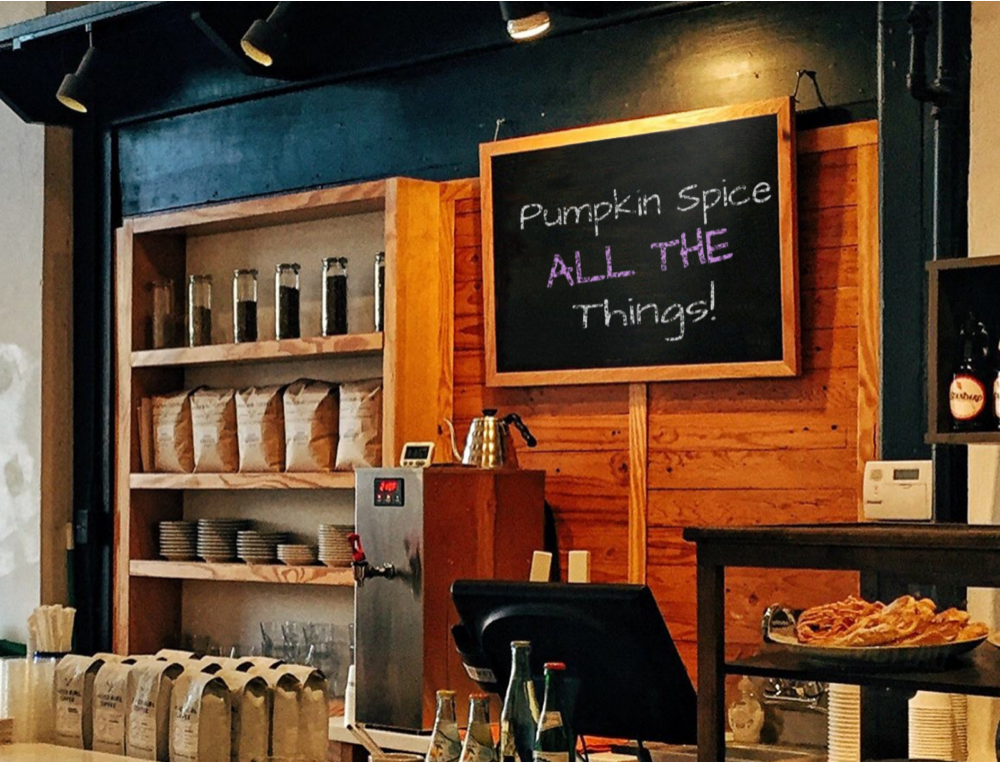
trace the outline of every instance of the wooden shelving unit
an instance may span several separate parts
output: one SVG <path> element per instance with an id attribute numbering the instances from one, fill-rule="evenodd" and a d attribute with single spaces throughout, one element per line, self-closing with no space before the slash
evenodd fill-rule
<path id="1" fill-rule="evenodd" d="M 349 588 L 354 584 L 350 569 L 169 562 L 158 559 L 157 529 L 160 521 L 253 511 L 252 517 L 280 529 L 295 517 L 288 507 L 304 504 L 310 513 L 308 521 L 298 517 L 298 535 L 311 520 L 325 521 L 325 499 L 306 499 L 303 491 L 355 489 L 355 473 L 197 474 L 143 473 L 135 415 L 140 399 L 203 384 L 232 386 L 283 383 L 302 377 L 337 381 L 381 375 L 383 387 L 382 433 L 383 465 L 393 465 L 405 441 L 437 439 L 439 453 L 450 451 L 437 425 L 452 414 L 453 205 L 443 202 L 439 184 L 396 177 L 387 180 L 248 200 L 125 220 L 116 237 L 116 443 L 114 648 L 118 653 L 149 653 L 176 643 L 183 630 L 199 631 L 198 623 L 185 618 L 207 610 L 193 582 L 254 583 L 254 595 L 274 595 L 260 583 Z M 274 265 L 286 261 L 303 262 L 303 339 L 269 340 L 270 328 L 263 328 L 260 342 L 232 345 L 229 282 L 234 266 L 260 269 L 261 325 L 267 327 Z M 180 293 L 190 272 L 214 273 L 213 345 L 194 348 L 152 349 L 149 334 L 152 305 L 151 282 L 170 279 Z M 307 335 L 318 328 L 319 259 L 342 252 L 351 256 L 353 271 L 348 292 L 350 324 L 358 333 L 326 338 Z M 385 331 L 373 333 L 371 282 L 375 252 L 385 251 Z M 264 499 L 240 491 L 272 491 Z M 344 498 L 335 496 L 343 519 Z M 226 496 L 232 491 L 246 495 L 237 500 Z"/>
<path id="2" fill-rule="evenodd" d="M 374 333 L 300 339 L 261 341 L 250 343 L 218 345 L 138 351 L 132 351 L 132 367 L 136 368 L 248 363 L 279 362 L 297 362 L 302 360 L 371 355 L 381 353 L 384 345 L 383 333 Z"/>
<path id="3" fill-rule="evenodd" d="M 995 297 L 1000 291 L 1000 256 L 940 260 L 928 263 L 929 284 L 928 335 L 928 427 L 925 439 L 928 444 L 1000 444 L 1000 431 L 953 432 L 950 427 L 948 388 L 960 353 L 959 330 L 969 310 L 986 325 L 991 341 L 991 350 L 995 352 L 1000 341 L 1000 301 Z M 993 392 L 987 388 L 987 396 Z"/>
<path id="4" fill-rule="evenodd" d="M 201 562 L 179 562 L 152 560 L 132 560 L 129 567 L 131 577 L 179 580 L 204 580 L 209 581 L 275 584 L 311 585 L 349 587 L 354 585 L 353 574 L 351 568 L 333 568 L 322 566 L 251 565 L 239 563 L 224 564 Z"/>
<path id="5" fill-rule="evenodd" d="M 129 476 L 130 488 L 134 490 L 292 490 L 315 489 L 353 489 L 355 485 L 355 476 L 353 472 L 332 472 L 328 473 L 195 474 L 151 473 L 134 473 Z"/>

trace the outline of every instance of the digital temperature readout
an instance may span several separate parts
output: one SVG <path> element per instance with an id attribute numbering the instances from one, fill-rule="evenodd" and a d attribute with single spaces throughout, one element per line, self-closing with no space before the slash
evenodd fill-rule
<path id="1" fill-rule="evenodd" d="M 383 506 L 402 507 L 404 504 L 404 480 L 397 478 L 376 478 L 374 481 L 374 502 L 375 506 Z"/>

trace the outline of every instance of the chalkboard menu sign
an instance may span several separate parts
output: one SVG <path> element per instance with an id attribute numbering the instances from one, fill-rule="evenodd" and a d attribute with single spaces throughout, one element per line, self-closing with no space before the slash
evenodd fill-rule
<path id="1" fill-rule="evenodd" d="M 564 131 L 485 144 L 480 147 L 488 384 L 502 386 L 592 383 L 796 375 L 799 364 L 794 152 L 791 100 L 776 100 Z"/>

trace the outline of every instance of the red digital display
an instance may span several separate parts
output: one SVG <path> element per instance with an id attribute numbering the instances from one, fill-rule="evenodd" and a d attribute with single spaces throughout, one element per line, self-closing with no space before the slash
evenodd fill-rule
<path id="1" fill-rule="evenodd" d="M 377 506 L 383 506 L 400 507 L 404 505 L 404 483 L 402 479 L 396 478 L 376 478 L 374 481 L 374 504 Z"/>

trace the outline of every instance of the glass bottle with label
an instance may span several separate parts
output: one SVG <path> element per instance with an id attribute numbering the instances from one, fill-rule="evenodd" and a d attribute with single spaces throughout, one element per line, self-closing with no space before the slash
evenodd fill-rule
<path id="1" fill-rule="evenodd" d="M 969 313 L 960 331 L 961 356 L 954 372 L 949 391 L 949 409 L 952 420 L 952 428 L 956 431 L 975 431 L 983 428 L 987 418 L 987 398 L 984 362 L 988 344 L 988 338 L 984 326 Z"/>
<path id="2" fill-rule="evenodd" d="M 531 675 L 530 658 L 531 646 L 529 641 L 513 641 L 511 645 L 512 657 L 511 675 L 502 710 L 500 728 L 500 762 L 532 762 L 534 755 L 534 744 L 539 714 L 539 710 Z"/>
<path id="3" fill-rule="evenodd" d="M 572 762 L 575 750 L 575 737 L 568 725 L 565 689 L 564 691 L 565 664 L 558 662 L 545 663 L 545 690 L 541 714 L 534 746 L 534 762 Z"/>
<path id="4" fill-rule="evenodd" d="M 429 749 L 426 758 L 426 762 L 457 762 L 460 756 L 462 748 L 457 721 L 455 703 L 455 692 L 450 690 L 438 690 L 436 696 L 436 715 Z"/>
<path id="5" fill-rule="evenodd" d="M 460 762 L 497 762 L 497 750 L 493 740 L 489 714 L 489 696 L 485 693 L 475 693 L 470 695 L 469 718 L 469 723 L 461 753 Z"/>

